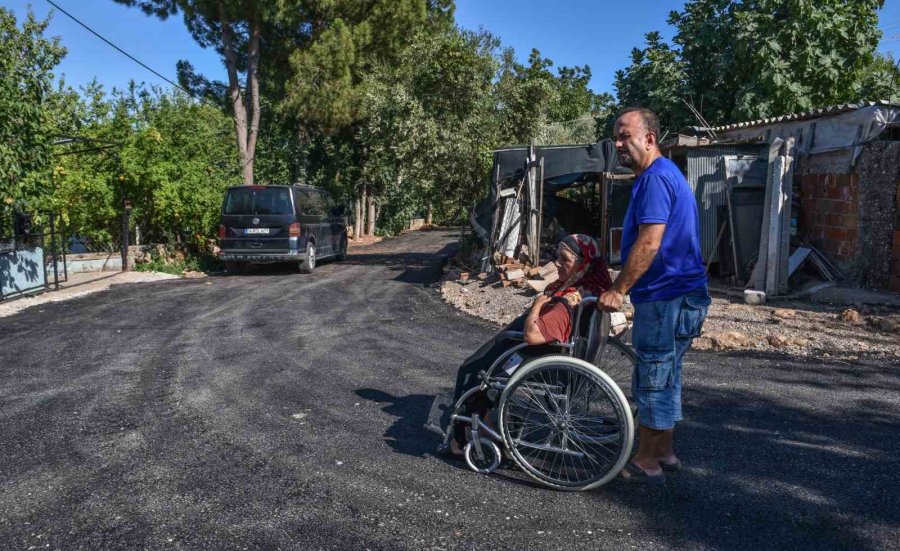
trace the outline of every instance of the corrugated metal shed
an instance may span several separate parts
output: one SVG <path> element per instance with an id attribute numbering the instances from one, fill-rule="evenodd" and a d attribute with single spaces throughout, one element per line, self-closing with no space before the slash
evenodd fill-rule
<path id="1" fill-rule="evenodd" d="M 717 240 L 719 230 L 723 220 L 719 219 L 718 213 L 719 207 L 727 207 L 727 182 L 729 177 L 733 178 L 733 185 L 741 185 L 745 174 L 755 165 L 754 161 L 760 157 L 765 158 L 765 147 L 750 145 L 720 145 L 716 146 L 696 147 L 686 149 L 686 178 L 694 194 L 697 203 L 700 220 L 701 248 L 704 260 L 713 262 L 718 260 Z M 731 175 L 728 167 L 737 165 L 743 168 Z"/>

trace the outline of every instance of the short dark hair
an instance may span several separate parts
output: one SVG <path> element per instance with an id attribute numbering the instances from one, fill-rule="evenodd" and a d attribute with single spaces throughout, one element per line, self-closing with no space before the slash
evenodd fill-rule
<path id="1" fill-rule="evenodd" d="M 647 131 L 654 134 L 658 140 L 660 137 L 660 129 L 658 117 L 652 110 L 641 107 L 629 107 L 620 111 L 617 116 L 617 119 L 629 113 L 636 112 L 640 114 L 644 126 Z"/>

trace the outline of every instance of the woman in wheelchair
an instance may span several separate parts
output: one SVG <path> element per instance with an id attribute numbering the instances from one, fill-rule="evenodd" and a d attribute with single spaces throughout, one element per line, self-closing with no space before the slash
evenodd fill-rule
<path id="1" fill-rule="evenodd" d="M 526 358 L 558 352 L 547 344 L 567 341 L 572 330 L 573 311 L 584 296 L 598 296 L 612 286 L 605 261 L 601 258 L 598 244 L 594 238 L 583 234 L 567 235 L 558 245 L 556 263 L 559 278 L 537 297 L 528 310 L 511 323 L 495 337 L 483 345 L 462 364 L 458 371 L 453 399 L 454 403 L 467 391 L 481 384 L 480 373 L 486 371 L 500 355 L 519 343 L 502 337 L 505 331 L 523 331 L 525 341 L 529 346 L 512 355 L 502 367 L 509 375 Z M 465 414 L 477 414 L 483 419 L 493 404 L 485 392 L 476 392 L 465 403 Z M 450 443 L 439 448 L 439 453 L 460 456 L 466 443 L 465 428 L 462 424 L 456 424 Z"/>

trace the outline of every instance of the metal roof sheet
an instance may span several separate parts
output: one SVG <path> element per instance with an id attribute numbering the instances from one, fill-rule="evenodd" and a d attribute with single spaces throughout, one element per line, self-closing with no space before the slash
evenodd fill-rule
<path id="1" fill-rule="evenodd" d="M 892 102 L 885 100 L 843 104 L 825 107 L 801 113 L 795 113 L 751 121 L 735 123 L 711 128 L 712 132 L 721 132 L 784 122 L 803 120 L 852 111 L 863 108 L 877 105 L 881 106 L 900 107 L 900 103 Z"/>

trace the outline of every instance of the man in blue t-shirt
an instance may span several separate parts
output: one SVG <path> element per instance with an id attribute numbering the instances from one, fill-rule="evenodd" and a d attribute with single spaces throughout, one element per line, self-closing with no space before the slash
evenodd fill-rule
<path id="1" fill-rule="evenodd" d="M 630 107 L 620 113 L 614 128 L 619 163 L 635 173 L 631 201 L 623 223 L 622 244 L 623 269 L 609 291 L 600 296 L 597 307 L 609 311 L 618 311 L 629 292 L 634 308 L 632 342 L 638 360 L 632 379 L 632 392 L 638 411 L 640 441 L 637 451 L 622 473 L 623 478 L 654 485 L 665 483 L 665 473 L 679 470 L 682 464 L 673 451 L 674 424 L 681 419 L 681 383 L 682 359 L 693 338 L 699 334 L 710 303 L 705 268 L 701 254 L 697 203 L 687 182 L 674 163 L 662 156 L 658 147 L 659 125 L 656 115 L 648 109 Z"/>

